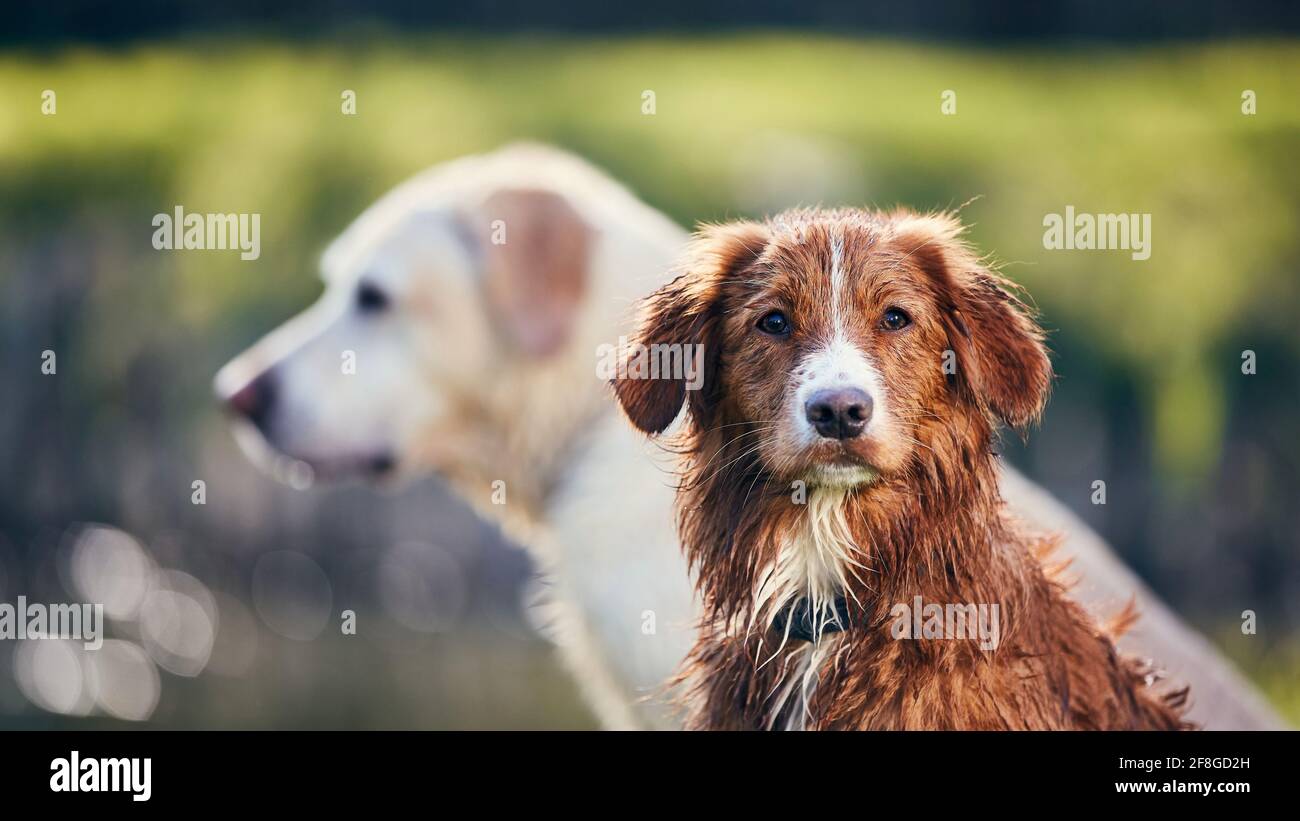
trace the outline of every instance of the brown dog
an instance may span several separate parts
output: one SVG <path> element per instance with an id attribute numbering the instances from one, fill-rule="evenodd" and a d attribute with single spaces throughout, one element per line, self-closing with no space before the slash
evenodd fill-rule
<path id="1" fill-rule="evenodd" d="M 686 469 L 677 504 L 684 550 L 697 575 L 704 613 L 700 636 L 681 675 L 692 728 L 1181 729 L 1186 690 L 1159 697 L 1146 667 L 1118 654 L 1110 632 L 1096 626 L 1045 562 L 1054 540 L 1029 535 L 1003 511 L 992 448 L 997 420 L 1022 429 L 1041 414 L 1053 376 L 1040 330 L 1003 278 L 988 270 L 960 240 L 961 226 L 953 217 L 841 210 L 789 212 L 765 224 L 744 222 L 707 229 L 697 238 L 687 272 L 651 296 L 643 308 L 636 352 L 614 382 L 617 396 L 635 426 L 654 435 L 668 428 L 685 402 Z M 701 357 L 704 378 L 696 391 L 671 366 L 670 352 Z M 663 368 L 645 369 L 647 357 L 662 356 Z M 1116 632 L 1134 619 L 1127 611 L 1116 620 Z"/>

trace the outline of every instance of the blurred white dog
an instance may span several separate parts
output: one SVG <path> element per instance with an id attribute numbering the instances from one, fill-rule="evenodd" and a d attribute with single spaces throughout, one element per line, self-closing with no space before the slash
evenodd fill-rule
<path id="1" fill-rule="evenodd" d="M 242 419 L 240 441 L 252 452 L 284 458 L 322 478 L 439 473 L 463 497 L 532 553 L 551 586 L 545 607 L 563 657 L 602 723 L 609 728 L 672 727 L 678 721 L 662 687 L 692 644 L 695 609 L 690 581 L 674 530 L 671 465 L 625 425 L 597 368 L 597 351 L 619 339 L 634 301 L 663 284 L 687 238 L 685 232 L 588 163 L 554 148 L 520 145 L 438 166 L 397 187 L 360 216 L 323 254 L 326 292 L 318 302 L 223 368 L 216 378 L 217 394 Z M 1209 728 L 1259 728 L 1280 726 L 1258 695 L 1206 642 L 1183 625 L 1082 523 L 1033 484 L 1007 469 L 1002 486 L 1010 507 L 1039 527 L 1070 535 L 1061 553 L 1075 558 L 1080 598 L 1105 615 L 1136 594 L 1144 618 L 1122 645 L 1161 660 L 1173 678 L 1190 683 L 1196 702 L 1189 717 Z"/>

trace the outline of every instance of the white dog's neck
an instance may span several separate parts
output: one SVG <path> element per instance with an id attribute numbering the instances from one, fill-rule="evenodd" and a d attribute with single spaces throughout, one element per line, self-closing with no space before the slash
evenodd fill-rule
<path id="1" fill-rule="evenodd" d="M 492 422 L 481 435 L 465 442 L 465 449 L 455 466 L 445 470 L 450 485 L 488 520 L 499 521 L 512 537 L 526 544 L 534 531 L 549 521 L 552 496 L 568 475 L 581 467 L 574 462 L 580 458 L 584 438 L 603 416 L 613 414 L 614 407 L 598 390 L 574 391 L 572 386 L 594 378 L 589 365 L 575 375 L 576 365 L 556 367 L 555 362 L 546 368 L 521 368 L 493 376 L 497 386 L 482 397 L 482 404 L 471 412 L 487 416 Z"/>

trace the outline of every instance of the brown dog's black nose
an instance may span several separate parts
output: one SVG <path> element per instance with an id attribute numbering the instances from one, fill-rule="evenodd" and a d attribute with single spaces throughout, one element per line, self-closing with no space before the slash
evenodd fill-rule
<path id="1" fill-rule="evenodd" d="M 265 371 L 226 398 L 226 404 L 234 412 L 245 417 L 260 428 L 264 423 L 273 405 L 276 393 L 274 379 L 270 371 Z"/>
<path id="2" fill-rule="evenodd" d="M 871 397 L 864 391 L 854 388 L 817 391 L 805 404 L 806 418 L 823 438 L 848 439 L 857 437 L 865 428 L 871 416 L 873 403 Z"/>

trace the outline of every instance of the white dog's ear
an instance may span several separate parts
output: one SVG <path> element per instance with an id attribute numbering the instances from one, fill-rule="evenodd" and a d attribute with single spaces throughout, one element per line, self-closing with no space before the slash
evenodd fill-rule
<path id="1" fill-rule="evenodd" d="M 489 196 L 473 216 L 475 236 L 482 250 L 484 296 L 491 316 L 507 339 L 528 356 L 543 357 L 560 350 L 569 339 L 586 293 L 593 230 L 561 195 L 542 189 L 502 189 Z"/>

